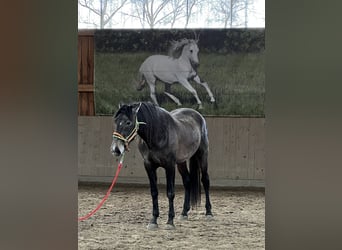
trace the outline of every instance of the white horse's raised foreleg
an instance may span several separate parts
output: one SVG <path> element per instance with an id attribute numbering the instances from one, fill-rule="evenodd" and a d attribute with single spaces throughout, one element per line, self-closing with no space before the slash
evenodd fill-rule
<path id="1" fill-rule="evenodd" d="M 215 102 L 215 99 L 207 83 L 208 82 L 201 82 L 201 81 L 198 75 L 196 75 L 194 79 L 195 82 L 199 84 L 205 88 L 210 98 L 210 100 L 212 103 Z"/>
<path id="2" fill-rule="evenodd" d="M 183 79 L 180 79 L 179 81 L 189 92 L 193 94 L 194 98 L 195 97 L 198 104 L 198 108 L 201 109 L 203 109 L 202 103 L 198 96 L 197 92 L 196 91 L 187 80 Z"/>

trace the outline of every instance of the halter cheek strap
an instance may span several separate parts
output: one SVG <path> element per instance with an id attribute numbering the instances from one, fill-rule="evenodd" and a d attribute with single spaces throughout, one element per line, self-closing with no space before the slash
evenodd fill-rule
<path id="1" fill-rule="evenodd" d="M 120 140 L 124 142 L 125 148 L 126 148 L 128 152 L 129 150 L 128 146 L 131 141 L 135 138 L 138 132 L 139 128 L 139 124 L 147 124 L 144 122 L 139 122 L 136 116 L 136 119 L 135 126 L 130 134 L 125 138 L 123 135 L 116 131 L 113 132 L 113 138 L 119 139 Z"/>

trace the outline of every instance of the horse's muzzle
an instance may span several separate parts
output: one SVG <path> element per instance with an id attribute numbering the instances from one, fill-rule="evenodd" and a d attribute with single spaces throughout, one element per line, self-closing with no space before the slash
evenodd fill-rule
<path id="1" fill-rule="evenodd" d="M 194 70 L 198 70 L 197 69 L 199 66 L 200 65 L 199 62 L 197 62 L 191 61 L 191 66 L 192 66 Z"/>
<path id="2" fill-rule="evenodd" d="M 125 145 L 120 141 L 115 141 L 117 142 L 113 142 L 111 148 L 111 153 L 115 156 L 119 156 L 123 154 L 125 150 Z"/>
<path id="3" fill-rule="evenodd" d="M 120 150 L 116 147 L 114 150 L 114 152 L 111 152 L 116 156 L 120 156 L 121 154 Z"/>

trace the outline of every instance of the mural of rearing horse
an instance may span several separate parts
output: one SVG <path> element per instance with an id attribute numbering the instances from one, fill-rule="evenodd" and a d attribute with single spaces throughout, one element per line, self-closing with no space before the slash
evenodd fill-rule
<path id="1" fill-rule="evenodd" d="M 166 84 L 170 85 L 178 82 L 184 86 L 196 99 L 199 109 L 203 109 L 202 103 L 198 96 L 197 92 L 189 82 L 191 78 L 197 83 L 203 86 L 206 90 L 212 103 L 216 101 L 207 83 L 206 82 L 202 82 L 196 71 L 199 64 L 199 60 L 198 55 L 199 49 L 197 44 L 198 40 L 188 39 L 183 39 L 179 41 L 172 41 L 170 49 L 169 56 L 163 55 L 153 55 L 148 57 L 141 65 L 139 71 L 139 83 L 137 90 L 143 89 L 146 83 L 149 85 L 150 91 L 150 96 L 154 103 L 158 105 L 158 102 L 155 94 L 156 90 L 156 80 L 158 79 Z M 165 91 L 165 94 L 169 96 L 174 101 L 179 105 L 181 104 L 178 98 Z"/>
<path id="2" fill-rule="evenodd" d="M 201 193 L 201 180 L 204 188 L 206 200 L 205 205 L 207 218 L 212 218 L 211 205 L 209 195 L 209 188 L 210 184 L 208 172 L 208 139 L 206 123 L 202 115 L 193 109 L 185 108 L 176 109 L 170 112 L 152 103 L 141 102 L 121 106 L 114 116 L 114 125 L 117 129 L 113 133 L 113 140 L 111 146 L 111 150 L 112 154 L 118 156 L 124 154 L 128 149 L 129 144 L 138 134 L 140 138 L 139 143 L 139 150 L 144 160 L 145 169 L 149 178 L 153 209 L 152 218 L 148 225 L 148 229 L 155 229 L 158 227 L 157 220 L 159 214 L 157 180 L 157 168 L 161 167 L 165 168 L 167 187 L 167 195 L 169 202 L 169 208 L 167 225 L 167 229 L 175 229 L 174 220 L 175 172 L 176 164 L 180 174 L 181 174 L 185 191 L 183 210 L 180 219 L 187 219 L 190 203 L 194 207 L 200 203 Z M 189 171 L 187 167 L 187 160 L 189 160 Z"/>

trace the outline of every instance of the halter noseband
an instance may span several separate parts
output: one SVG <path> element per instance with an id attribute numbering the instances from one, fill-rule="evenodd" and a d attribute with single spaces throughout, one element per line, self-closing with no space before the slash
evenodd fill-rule
<path id="1" fill-rule="evenodd" d="M 144 122 L 139 122 L 137 118 L 136 116 L 136 119 L 135 126 L 129 135 L 125 138 L 123 135 L 116 131 L 113 131 L 113 138 L 115 138 L 120 140 L 124 142 L 125 147 L 128 152 L 129 150 L 128 146 L 131 141 L 135 138 L 138 133 L 137 133 L 139 129 L 139 124 L 147 124 Z"/>

